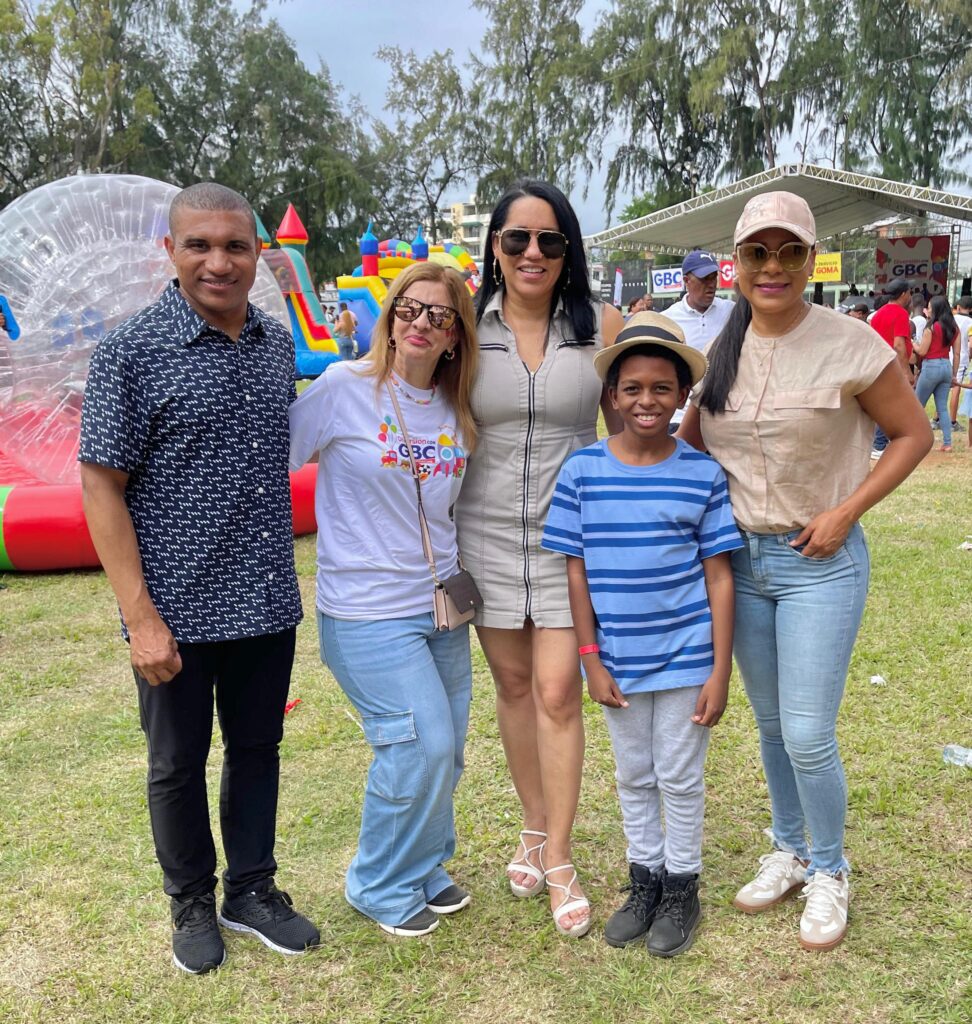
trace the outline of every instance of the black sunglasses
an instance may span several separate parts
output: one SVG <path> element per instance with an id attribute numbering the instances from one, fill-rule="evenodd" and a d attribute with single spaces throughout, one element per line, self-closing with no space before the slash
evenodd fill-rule
<path id="1" fill-rule="evenodd" d="M 436 329 L 448 329 L 452 327 L 459 315 L 458 311 L 449 306 L 437 304 L 428 304 L 407 296 L 396 296 L 392 303 L 394 314 L 404 322 L 414 322 L 425 310 L 429 323 Z"/>
<path id="2" fill-rule="evenodd" d="M 531 238 L 535 236 L 539 250 L 544 257 L 551 259 L 563 258 L 566 252 L 568 241 L 563 233 L 553 230 L 537 230 L 517 228 L 509 228 L 495 233 L 499 240 L 501 249 L 504 254 L 510 256 L 515 256 L 523 254 L 529 246 Z"/>

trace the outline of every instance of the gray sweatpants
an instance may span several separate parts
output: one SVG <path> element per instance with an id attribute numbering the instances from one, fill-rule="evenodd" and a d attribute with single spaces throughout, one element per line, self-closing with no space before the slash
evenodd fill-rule
<path id="1" fill-rule="evenodd" d="M 704 806 L 704 764 L 710 730 L 691 722 L 701 686 L 694 686 L 626 696 L 630 707 L 604 710 L 617 764 L 616 778 L 626 839 L 628 861 L 656 870 L 663 866 L 673 874 L 692 874 L 700 872 Z M 661 811 L 663 801 L 665 822 L 663 827 Z"/>

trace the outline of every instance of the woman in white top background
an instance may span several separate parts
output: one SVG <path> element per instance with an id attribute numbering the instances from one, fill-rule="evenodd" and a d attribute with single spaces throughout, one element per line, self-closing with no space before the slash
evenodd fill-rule
<path id="1" fill-rule="evenodd" d="M 477 434 L 468 401 L 478 356 L 472 303 L 461 275 L 431 262 L 405 268 L 389 289 L 365 360 L 332 364 L 290 407 L 292 469 L 319 456 L 315 503 L 318 525 L 317 614 L 322 658 L 361 716 L 363 730 L 374 754 L 367 781 L 358 847 L 346 877 L 346 899 L 386 931 L 407 938 L 426 934 L 438 926 L 439 916 L 463 909 L 470 901 L 470 894 L 454 883 L 444 867 L 455 851 L 453 794 L 462 771 L 472 683 L 467 624 L 448 632 L 436 631 L 433 613 L 433 580 L 423 551 L 413 464 L 418 472 L 438 578 L 444 579 L 457 572 L 457 540 L 450 514 Z M 393 388 L 403 424 L 388 391 Z"/>

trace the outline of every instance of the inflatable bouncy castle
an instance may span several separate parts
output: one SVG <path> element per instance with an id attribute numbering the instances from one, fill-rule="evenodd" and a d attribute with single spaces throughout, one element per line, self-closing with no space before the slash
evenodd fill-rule
<path id="1" fill-rule="evenodd" d="M 340 298 L 357 317 L 358 325 L 357 331 L 359 352 L 366 352 L 370 346 L 371 333 L 387 291 L 388 284 L 407 266 L 414 262 L 430 261 L 451 267 L 464 276 L 469 293 L 474 295 L 479 287 L 478 267 L 463 247 L 449 242 L 439 245 L 429 245 L 420 226 L 411 244 L 395 238 L 379 241 L 373 232 L 373 226 L 370 221 L 360 240 L 361 263 L 351 274 L 338 277 L 337 282 Z"/>
<path id="2" fill-rule="evenodd" d="M 0 570 L 62 569 L 98 565 L 83 516 L 77 461 L 81 405 L 91 351 L 105 332 L 157 298 L 173 275 L 162 241 L 167 229 L 169 205 L 178 188 L 140 176 L 90 175 L 64 179 L 26 193 L 0 212 L 0 291 L 19 330 L 0 333 Z M 250 299 L 289 328 L 291 316 L 272 269 L 261 261 Z M 292 476 L 295 533 L 311 532 L 315 527 L 313 509 L 314 465 Z"/>
<path id="3" fill-rule="evenodd" d="M 304 254 L 308 241 L 308 234 L 293 205 L 289 203 L 286 212 L 277 230 L 276 238 L 279 248 L 271 248 L 271 240 L 262 222 L 257 217 L 258 231 L 263 248 L 262 260 L 271 271 L 283 297 L 295 343 L 295 369 L 298 378 L 317 377 L 333 362 L 339 359 L 338 348 L 313 285 Z"/>

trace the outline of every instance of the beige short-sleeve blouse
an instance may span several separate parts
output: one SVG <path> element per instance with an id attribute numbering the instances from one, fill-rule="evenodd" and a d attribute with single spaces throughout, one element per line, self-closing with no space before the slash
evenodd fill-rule
<path id="1" fill-rule="evenodd" d="M 815 304 L 795 330 L 776 338 L 757 336 L 750 326 L 742 346 L 736 379 L 729 393 L 724 414 L 714 415 L 700 408 L 700 424 L 705 447 L 726 471 L 734 514 L 740 527 L 754 533 L 780 533 L 804 527 L 814 516 L 843 502 L 863 483 L 868 473 L 875 425 L 856 399 L 895 359 L 895 353 L 867 324 Z M 691 400 L 698 405 L 698 387 Z"/>

